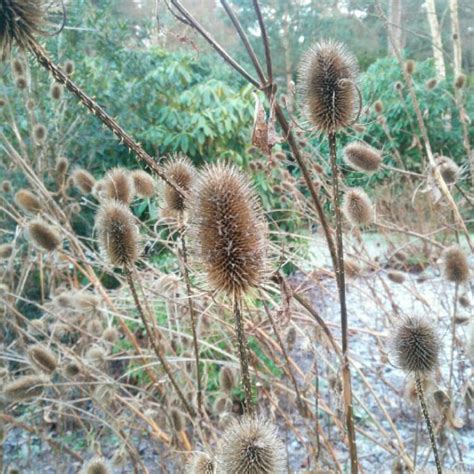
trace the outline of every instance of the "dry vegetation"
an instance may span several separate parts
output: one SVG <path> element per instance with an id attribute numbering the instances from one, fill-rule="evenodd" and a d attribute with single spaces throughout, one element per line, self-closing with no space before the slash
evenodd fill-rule
<path id="1" fill-rule="evenodd" d="M 267 96 L 276 124 L 258 118 L 254 130 L 251 168 L 243 170 L 217 159 L 199 169 L 185 156 L 168 156 L 160 165 L 71 80 L 74 64 L 54 65 L 34 36 L 42 30 L 40 1 L 0 0 L 8 15 L 0 20 L 0 44 L 28 113 L 30 137 L 21 136 L 8 103 L 2 99 L 0 115 L 16 137 L 13 142 L 0 130 L 1 153 L 8 166 L 23 175 L 27 187 L 14 190 L 8 181 L 3 181 L 0 208 L 9 224 L 0 247 L 1 268 L 0 427 L 4 450 L 10 433 L 29 432 L 29 442 L 48 451 L 59 472 L 107 473 L 114 472 L 267 473 L 298 472 L 411 472 L 424 469 L 470 471 L 466 442 L 473 389 L 470 380 L 474 343 L 471 303 L 472 246 L 465 217 L 474 197 L 459 184 L 470 179 L 467 160 L 461 168 L 449 158 L 433 155 L 413 88 L 414 62 L 402 63 L 406 90 L 419 114 L 415 134 L 426 158 L 423 175 L 384 165 L 384 152 L 357 141 L 338 151 L 338 134 L 351 134 L 367 120 L 359 102 L 355 59 L 338 43 L 319 42 L 303 59 L 298 85 L 301 116 L 288 118 L 273 92 L 269 54 L 266 73 L 256 64 L 259 81 L 247 76 Z M 68 159 L 47 154 L 47 128 L 36 120 L 35 107 L 26 89 L 26 51 L 54 76 L 51 101 L 71 92 L 137 156 L 137 170 L 114 167 L 100 177 L 70 166 Z M 340 166 L 364 173 L 364 180 L 389 167 L 390 180 L 368 192 L 346 185 Z M 251 181 L 252 175 L 264 176 L 277 208 L 265 213 Z M 307 251 L 313 239 L 308 231 L 317 222 L 319 252 L 328 252 L 328 265 L 315 267 Z M 37 455 L 33 449 L 16 462 L 25 470 L 16 470 L 14 461 L 5 457 L 4 472 L 34 472 Z M 327 158 L 306 146 L 305 138 L 316 131 L 330 144 Z M 145 200 L 157 201 L 161 215 L 139 219 L 133 211 Z M 81 236 L 75 228 L 79 218 L 95 213 L 94 233 Z M 387 248 L 377 259 L 363 235 L 376 232 Z M 358 294 L 373 309 L 365 320 L 353 298 Z M 171 4 L 194 28 L 198 24 L 176 1 Z M 372 105 L 383 123 L 383 103 Z M 421 281 L 436 285 L 424 295 Z M 460 107 L 464 83 L 456 82 Z M 298 228 L 285 226 L 295 220 Z"/>

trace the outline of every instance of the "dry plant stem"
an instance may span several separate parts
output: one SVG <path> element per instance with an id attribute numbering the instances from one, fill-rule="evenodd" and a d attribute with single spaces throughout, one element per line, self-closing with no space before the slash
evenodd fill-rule
<path id="1" fill-rule="evenodd" d="M 120 139 L 120 143 L 124 144 L 130 150 L 141 160 L 147 164 L 155 173 L 169 185 L 175 189 L 183 197 L 185 193 L 173 182 L 169 180 L 152 157 L 118 124 L 116 120 L 106 113 L 104 109 L 101 107 L 81 89 L 55 64 L 51 60 L 42 46 L 35 39 L 30 39 L 29 46 L 30 51 L 35 55 L 39 63 L 52 74 L 56 81 L 62 84 L 82 102 L 92 114 L 96 116 Z"/>
<path id="2" fill-rule="evenodd" d="M 351 379 L 349 363 L 348 332 L 347 309 L 346 305 L 345 282 L 343 247 L 342 224 L 342 217 L 339 205 L 339 172 L 336 160 L 336 138 L 335 133 L 330 133 L 328 136 L 332 174 L 333 197 L 335 213 L 336 223 L 337 258 L 336 275 L 338 282 L 341 322 L 342 352 L 343 361 L 342 366 L 343 396 L 344 408 L 349 441 L 349 445 L 351 460 L 351 473 L 358 473 L 358 465 L 356 439 L 356 435 L 353 417 Z"/>
<path id="3" fill-rule="evenodd" d="M 248 347 L 247 340 L 244 328 L 241 310 L 241 301 L 239 295 L 234 295 L 234 312 L 235 326 L 239 356 L 241 368 L 241 374 L 244 393 L 244 411 L 251 415 L 255 414 L 252 400 L 252 390 L 248 358 Z"/>
<path id="4" fill-rule="evenodd" d="M 432 425 L 429 415 L 424 396 L 420 375 L 417 372 L 415 375 L 415 382 L 417 394 L 426 424 L 430 439 L 432 449 L 435 460 L 436 467 L 438 474 L 442 474 L 442 470 L 437 448 Z"/>
<path id="5" fill-rule="evenodd" d="M 167 362 L 161 348 L 153 336 L 153 334 L 149 325 L 147 317 L 144 312 L 136 290 L 133 278 L 133 269 L 128 268 L 124 268 L 125 273 L 128 284 L 141 319 L 143 323 L 150 342 L 156 355 L 158 358 L 162 367 L 169 379 L 178 396 L 189 415 L 193 418 L 196 416 L 195 412 L 186 399 L 175 379 Z"/>
<path id="6" fill-rule="evenodd" d="M 188 270 L 187 251 L 184 230 L 181 226 L 180 232 L 181 248 L 183 272 L 186 288 L 188 305 L 190 316 L 194 350 L 195 356 L 197 388 L 197 401 L 199 413 L 203 413 L 202 379 L 201 375 L 199 347 L 197 335 L 197 319 L 192 300 L 192 295 Z"/>
<path id="7" fill-rule="evenodd" d="M 455 287 L 453 305 L 453 314 L 451 322 L 451 339 L 452 339 L 451 343 L 450 364 L 449 369 L 448 390 L 448 394 L 450 399 L 452 399 L 453 385 L 454 362 L 454 358 L 456 338 L 456 325 L 455 320 L 456 318 L 457 308 L 458 290 L 459 284 L 455 282 Z"/>

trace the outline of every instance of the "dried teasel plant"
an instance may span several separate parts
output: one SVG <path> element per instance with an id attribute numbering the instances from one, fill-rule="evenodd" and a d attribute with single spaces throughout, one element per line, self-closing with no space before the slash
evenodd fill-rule
<path id="1" fill-rule="evenodd" d="M 112 474 L 112 470 L 109 463 L 105 458 L 101 457 L 94 457 L 85 464 L 81 469 L 80 474 Z"/>
<path id="2" fill-rule="evenodd" d="M 155 184 L 153 179 L 151 175 L 142 170 L 134 170 L 131 174 L 136 194 L 141 198 L 150 198 L 154 196 L 155 192 Z"/>
<path id="3" fill-rule="evenodd" d="M 109 199 L 119 201 L 128 206 L 132 201 L 135 193 L 133 180 L 128 170 L 121 168 L 114 168 L 108 172 L 104 184 L 104 190 L 105 196 Z"/>
<path id="4" fill-rule="evenodd" d="M 20 402 L 39 397 L 43 394 L 45 386 L 49 384 L 50 380 L 46 375 L 25 375 L 5 384 L 3 390 L 3 394 L 6 399 L 13 402 Z"/>
<path id="5" fill-rule="evenodd" d="M 446 280 L 459 284 L 467 282 L 470 277 L 470 272 L 466 254 L 458 246 L 454 245 L 444 250 L 442 257 L 443 267 L 443 274 Z"/>
<path id="6" fill-rule="evenodd" d="M 15 203 L 23 210 L 27 212 L 34 213 L 39 213 L 42 209 L 42 205 L 40 201 L 33 192 L 27 189 L 21 189 L 15 194 L 14 199 Z"/>
<path id="7" fill-rule="evenodd" d="M 216 474 L 216 469 L 215 461 L 206 453 L 196 453 L 191 459 L 187 467 L 187 471 L 191 474 Z"/>
<path id="8" fill-rule="evenodd" d="M 371 173 L 377 171 L 380 167 L 382 159 L 379 151 L 363 142 L 354 142 L 356 143 L 351 143 L 344 148 L 344 157 L 347 164 L 357 170 L 362 172 Z"/>
<path id="9" fill-rule="evenodd" d="M 360 189 L 354 188 L 355 189 L 350 189 L 345 193 L 342 205 L 342 210 L 345 216 L 350 223 L 358 226 L 371 224 L 374 220 L 374 211 L 370 199 L 364 191 Z"/>
<path id="10" fill-rule="evenodd" d="M 96 182 L 95 178 L 86 170 L 81 168 L 76 168 L 73 172 L 71 176 L 73 181 L 74 186 L 79 189 L 82 193 L 87 194 L 91 193 L 93 189 Z"/>
<path id="11" fill-rule="evenodd" d="M 51 252 L 57 249 L 61 243 L 61 237 L 57 229 L 49 224 L 41 218 L 36 218 L 28 224 L 27 228 L 28 234 L 34 244 L 40 249 L 44 251 Z"/>

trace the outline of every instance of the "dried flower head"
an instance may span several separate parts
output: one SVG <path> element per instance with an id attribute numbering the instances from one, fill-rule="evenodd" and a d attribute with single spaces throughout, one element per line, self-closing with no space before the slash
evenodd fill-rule
<path id="1" fill-rule="evenodd" d="M 233 420 L 225 430 L 219 449 L 219 456 L 218 461 L 220 472 L 228 474 L 235 473 L 258 474 L 278 474 L 286 472 L 285 448 L 282 442 L 278 439 L 276 429 L 267 419 L 245 416 L 238 420 Z"/>
<path id="2" fill-rule="evenodd" d="M 46 139 L 47 135 L 47 130 L 45 126 L 39 123 L 34 126 L 33 130 L 33 134 L 36 144 L 40 145 L 44 143 Z"/>
<path id="3" fill-rule="evenodd" d="M 86 352 L 85 357 L 88 362 L 93 365 L 100 365 L 104 363 L 107 357 L 107 353 L 105 349 L 102 347 L 98 345 L 92 345 Z"/>
<path id="4" fill-rule="evenodd" d="M 377 114 L 381 114 L 383 111 L 383 104 L 381 100 L 376 100 L 374 104 L 374 109 Z"/>
<path id="5" fill-rule="evenodd" d="M 142 198 L 149 198 L 153 197 L 155 190 L 155 184 L 153 178 L 149 174 L 142 170 L 136 170 L 132 172 L 132 177 L 136 194 Z"/>
<path id="6" fill-rule="evenodd" d="M 181 188 L 185 192 L 189 192 L 191 189 L 195 180 L 196 171 L 194 166 L 189 158 L 183 155 L 176 155 L 169 160 L 163 167 L 164 174 Z M 185 211 L 187 208 L 186 198 L 179 193 L 172 187 L 166 184 L 165 183 L 163 191 L 163 197 L 165 206 L 164 213 L 165 215 L 174 216 Z"/>
<path id="7" fill-rule="evenodd" d="M 67 75 L 70 76 L 73 74 L 75 67 L 74 62 L 71 60 L 67 60 L 64 65 L 64 70 Z"/>
<path id="8" fill-rule="evenodd" d="M 134 263 L 139 257 L 139 237 L 133 214 L 130 211 L 124 204 L 116 201 L 107 201 L 100 207 L 96 217 L 96 224 L 98 231 L 99 241 L 103 249 L 107 255 L 111 264 L 117 266 L 128 266 Z"/>
<path id="9" fill-rule="evenodd" d="M 75 362 L 69 362 L 64 368 L 64 374 L 69 378 L 73 378 L 77 376 L 80 372 L 80 366 Z"/>
<path id="10" fill-rule="evenodd" d="M 407 74 L 411 75 L 414 73 L 416 66 L 416 64 L 414 60 L 407 60 L 405 64 L 405 70 L 407 73 Z"/>
<path id="11" fill-rule="evenodd" d="M 349 189 L 344 196 L 342 207 L 343 212 L 347 219 L 354 225 L 366 225 L 372 223 L 374 220 L 374 212 L 372 204 L 366 193 L 360 189 Z"/>
<path id="12" fill-rule="evenodd" d="M 12 69 L 15 76 L 23 76 L 25 72 L 23 61 L 17 58 L 14 58 L 12 61 Z"/>
<path id="13" fill-rule="evenodd" d="M 9 243 L 5 243 L 0 245 L 0 259 L 6 259 L 10 257 L 13 253 L 13 245 Z"/>
<path id="14" fill-rule="evenodd" d="M 69 162 L 67 158 L 65 157 L 59 157 L 56 162 L 55 170 L 58 175 L 63 176 L 66 174 L 69 166 Z"/>
<path id="15" fill-rule="evenodd" d="M 25 211 L 32 213 L 38 213 L 42 208 L 41 202 L 34 193 L 26 189 L 21 189 L 15 194 L 14 201 L 19 207 Z"/>
<path id="16" fill-rule="evenodd" d="M 436 158 L 435 163 L 439 170 L 442 177 L 446 184 L 450 185 L 454 184 L 458 181 L 460 174 L 460 169 L 454 161 L 448 157 L 444 156 L 440 156 Z"/>
<path id="17" fill-rule="evenodd" d="M 11 186 L 11 182 L 8 180 L 3 180 L 1 184 L 1 188 L 3 192 L 8 193 L 10 192 L 12 187 Z"/>
<path id="18" fill-rule="evenodd" d="M 94 457 L 85 464 L 81 470 L 79 474 L 112 474 L 112 471 L 107 460 L 101 457 Z"/>
<path id="19" fill-rule="evenodd" d="M 119 339 L 120 335 L 117 329 L 113 327 L 108 327 L 110 328 L 106 328 L 102 334 L 102 338 L 106 341 L 112 344 L 116 342 Z"/>
<path id="20" fill-rule="evenodd" d="M 402 82 L 398 81 L 396 81 L 394 85 L 395 90 L 397 91 L 401 91 L 403 89 L 403 85 Z"/>
<path id="21" fill-rule="evenodd" d="M 347 145 L 344 149 L 344 156 L 346 163 L 358 171 L 371 173 L 377 171 L 379 168 L 382 160 L 380 152 L 374 148 L 363 142 L 355 142 Z"/>
<path id="22" fill-rule="evenodd" d="M 62 85 L 58 83 L 53 83 L 50 90 L 51 98 L 55 100 L 60 100 L 62 97 L 63 93 L 63 89 Z"/>
<path id="23" fill-rule="evenodd" d="M 425 84 L 425 86 L 427 90 L 431 90 L 435 88 L 437 84 L 438 83 L 436 78 L 432 78 L 428 80 L 427 80 Z"/>
<path id="24" fill-rule="evenodd" d="M 404 317 L 396 329 L 394 340 L 394 348 L 400 367 L 407 372 L 429 373 L 437 366 L 440 347 L 440 342 L 433 322 L 429 319 L 416 316 Z"/>
<path id="25" fill-rule="evenodd" d="M 326 133 L 332 133 L 351 124 L 354 118 L 356 101 L 356 91 L 354 82 L 357 74 L 357 67 L 355 58 L 347 52 L 342 44 L 332 41 L 318 43 L 304 55 L 299 68 L 299 85 L 301 101 L 304 112 L 308 120 L 316 129 Z"/>
<path id="26" fill-rule="evenodd" d="M 387 272 L 387 275 L 388 279 L 395 283 L 400 284 L 404 283 L 405 279 L 405 277 L 404 273 L 401 272 L 396 270 L 391 270 Z"/>
<path id="27" fill-rule="evenodd" d="M 445 278 L 449 281 L 460 284 L 469 280 L 470 274 L 467 258 L 464 252 L 457 246 L 452 246 L 443 251 L 443 273 Z"/>
<path id="28" fill-rule="evenodd" d="M 461 74 L 456 77 L 455 82 L 454 84 L 457 89 L 461 89 L 465 86 L 466 80 L 466 76 L 463 74 Z"/>
<path id="29" fill-rule="evenodd" d="M 216 471 L 215 461 L 206 453 L 196 453 L 192 458 L 187 467 L 187 472 L 191 474 L 214 474 Z"/>
<path id="30" fill-rule="evenodd" d="M 267 246 L 265 220 L 255 192 L 248 179 L 232 165 L 218 163 L 206 167 L 199 177 L 195 189 L 194 197 L 193 234 L 195 245 L 194 253 L 206 271 L 208 281 L 211 287 L 229 294 L 241 294 L 258 285 L 263 281 L 266 271 L 266 256 Z"/>
<path id="31" fill-rule="evenodd" d="M 44 375 L 26 375 L 6 384 L 3 389 L 3 393 L 6 399 L 16 402 L 23 401 L 33 398 L 41 397 L 45 386 L 50 380 Z"/>
<path id="32" fill-rule="evenodd" d="M 85 169 L 78 168 L 73 171 L 72 176 L 74 186 L 78 188 L 82 193 L 87 194 L 91 193 L 94 186 L 96 182 L 94 177 Z"/>
<path id="33" fill-rule="evenodd" d="M 22 76 L 20 76 L 16 78 L 15 84 L 18 89 L 23 90 L 27 88 L 28 84 L 26 78 Z"/>
<path id="34" fill-rule="evenodd" d="M 61 238 L 57 230 L 53 227 L 40 218 L 38 218 L 30 222 L 28 226 L 28 233 L 35 245 L 41 249 L 49 252 L 54 250 L 58 248 L 61 243 Z"/>
<path id="35" fill-rule="evenodd" d="M 100 300 L 98 296 L 89 291 L 85 291 L 76 293 L 75 292 L 72 303 L 74 307 L 82 312 L 90 314 L 96 312 L 100 304 Z"/>
<path id="36" fill-rule="evenodd" d="M 35 344 L 37 345 L 30 346 L 27 351 L 28 357 L 33 365 L 40 370 L 45 373 L 50 374 L 55 371 L 58 365 L 58 360 L 56 355 L 49 349 L 39 344 Z"/>
<path id="37" fill-rule="evenodd" d="M 107 177 L 104 182 L 104 190 L 105 194 L 108 199 L 116 200 L 128 205 L 132 202 L 134 195 L 134 190 L 133 181 L 129 171 L 123 168 L 114 168 L 108 172 Z"/>
<path id="38" fill-rule="evenodd" d="M 232 391 L 235 386 L 235 378 L 233 370 L 229 366 L 225 366 L 220 370 L 219 377 L 219 387 L 221 391 L 228 394 Z"/>

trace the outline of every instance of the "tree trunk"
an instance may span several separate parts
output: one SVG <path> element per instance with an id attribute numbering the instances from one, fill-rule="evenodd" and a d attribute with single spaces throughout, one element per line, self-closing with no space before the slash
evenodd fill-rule
<path id="1" fill-rule="evenodd" d="M 451 23 L 451 27 L 453 47 L 453 61 L 454 77 L 457 78 L 462 72 L 462 53 L 460 33 L 459 19 L 458 12 L 458 0 L 450 0 L 449 4 Z"/>
<path id="2" fill-rule="evenodd" d="M 403 49 L 402 40 L 402 0 L 390 0 L 389 7 L 389 25 L 388 25 L 393 42 L 389 38 L 388 41 L 388 52 L 390 55 L 394 55 L 394 47 L 393 43 L 399 50 Z"/>
<path id="3" fill-rule="evenodd" d="M 427 16 L 430 27 L 432 41 L 433 53 L 435 65 L 439 80 L 444 80 L 446 77 L 446 70 L 443 55 L 441 33 L 437 16 L 436 11 L 435 0 L 426 0 Z"/>

